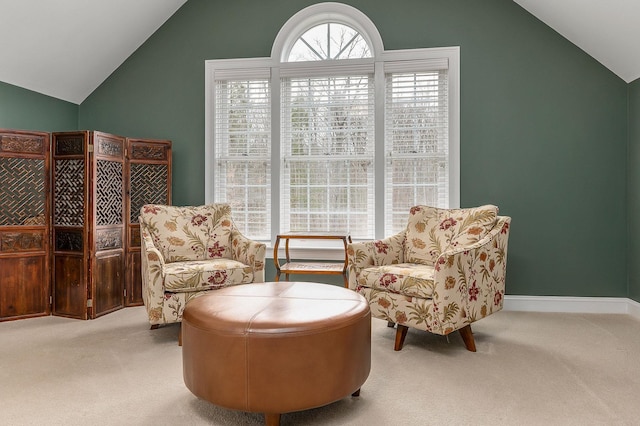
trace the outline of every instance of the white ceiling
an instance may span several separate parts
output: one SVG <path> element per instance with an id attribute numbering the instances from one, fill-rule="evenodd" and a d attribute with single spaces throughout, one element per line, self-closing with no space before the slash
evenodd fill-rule
<path id="1" fill-rule="evenodd" d="M 513 0 L 518 4 L 597 60 L 602 64 L 628 83 L 640 77 L 640 26 L 638 22 L 640 18 L 640 0 Z"/>
<path id="2" fill-rule="evenodd" d="M 94 90 L 166 21 L 187 0 L 0 0 L 0 81 L 79 104 Z"/>
<path id="3" fill-rule="evenodd" d="M 0 0 L 0 81 L 79 104 L 94 90 L 178 9 L 188 0 Z M 640 0 L 513 0 L 589 54 L 625 81 L 630 82 L 640 77 L 640 25 L 636 23 L 640 18 Z"/>

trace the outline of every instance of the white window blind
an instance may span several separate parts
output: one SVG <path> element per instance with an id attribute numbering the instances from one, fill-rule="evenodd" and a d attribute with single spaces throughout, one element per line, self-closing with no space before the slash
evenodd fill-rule
<path id="1" fill-rule="evenodd" d="M 226 202 L 230 204 L 236 224 L 243 233 L 259 240 L 270 240 L 271 234 L 271 96 L 269 72 L 262 70 L 249 69 L 243 73 L 238 70 L 224 70 L 215 73 L 214 164 L 214 189 L 216 202 Z M 232 75 L 237 79 L 229 79 Z"/>
<path id="2" fill-rule="evenodd" d="M 424 204 L 446 208 L 449 207 L 449 105 L 447 61 L 443 61 L 403 61 L 385 64 L 385 203 L 386 207 L 385 228 L 386 234 L 398 232 L 406 227 L 409 207 L 419 204 Z"/>
<path id="3" fill-rule="evenodd" d="M 314 72 L 314 76 L 283 78 L 281 88 L 281 231 L 332 232 L 350 232 L 353 238 L 372 238 L 374 234 L 374 98 L 373 75 L 368 73 L 342 75 L 318 76 Z"/>

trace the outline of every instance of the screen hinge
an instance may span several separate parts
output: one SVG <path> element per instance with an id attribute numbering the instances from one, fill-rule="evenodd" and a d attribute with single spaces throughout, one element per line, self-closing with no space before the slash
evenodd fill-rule
<path id="1" fill-rule="evenodd" d="M 92 307 L 93 303 L 92 299 L 88 299 L 87 302 L 87 306 L 88 308 Z"/>

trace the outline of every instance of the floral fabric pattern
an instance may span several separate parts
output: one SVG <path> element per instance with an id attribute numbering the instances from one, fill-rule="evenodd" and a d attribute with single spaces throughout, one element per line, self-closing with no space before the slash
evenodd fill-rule
<path id="1" fill-rule="evenodd" d="M 457 247 L 472 244 L 483 238 L 496 223 L 499 208 L 493 205 L 488 205 L 466 209 L 442 209 L 419 205 L 411 208 L 406 233 L 406 242 L 404 248 L 404 257 L 407 262 L 434 265 L 441 253 Z"/>
<path id="2" fill-rule="evenodd" d="M 369 268 L 362 270 L 357 284 L 375 289 L 411 296 L 426 298 L 432 297 L 434 288 L 434 267 L 420 264 L 402 263 Z"/>
<path id="3" fill-rule="evenodd" d="M 212 206 L 183 207 L 156 205 L 144 205 L 141 210 L 145 218 L 145 224 L 153 240 L 154 244 L 160 251 L 167 262 L 174 262 L 184 260 L 201 260 L 217 258 L 232 258 L 230 241 L 232 228 L 231 213 L 230 206 L 226 204 Z"/>
<path id="4" fill-rule="evenodd" d="M 239 283 L 249 283 L 253 282 L 253 271 L 251 267 L 237 261 L 225 259 L 212 259 L 201 261 L 173 262 L 165 265 L 164 271 L 165 279 L 164 286 L 166 291 L 175 292 L 186 292 L 220 288 Z"/>
<path id="5" fill-rule="evenodd" d="M 142 207 L 140 216 L 143 299 L 151 325 L 180 322 L 185 305 L 190 300 L 209 291 L 232 285 L 264 281 L 266 245 L 246 238 L 233 224 L 230 207 L 227 203 L 192 207 L 183 207 L 159 205 L 146 205 Z"/>
<path id="6" fill-rule="evenodd" d="M 369 302 L 373 316 L 385 320 L 438 334 L 448 334 L 502 309 L 504 299 L 508 241 L 511 218 L 507 216 L 496 216 L 493 226 L 489 227 L 493 211 L 497 214 L 496 206 L 444 211 L 436 209 L 426 212 L 422 206 L 415 206 L 421 210 L 413 208 L 408 227 L 419 225 L 421 232 L 403 232 L 383 240 L 349 244 L 347 249 L 350 287 L 365 297 Z M 433 244 L 433 253 L 422 252 L 425 257 L 437 253 L 434 259 L 423 262 L 413 262 L 417 253 L 411 240 L 418 235 L 435 236 L 439 244 Z M 438 229 L 426 229 L 427 223 Z M 415 219 L 416 215 L 423 215 L 420 220 Z M 407 259 L 404 253 L 409 253 L 411 257 Z M 408 244 L 412 245 L 411 249 L 405 248 Z"/>

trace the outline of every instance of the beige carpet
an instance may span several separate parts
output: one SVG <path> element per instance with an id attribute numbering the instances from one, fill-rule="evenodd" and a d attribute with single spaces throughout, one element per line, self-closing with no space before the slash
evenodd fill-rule
<path id="1" fill-rule="evenodd" d="M 474 324 L 477 354 L 466 351 L 458 334 L 451 335 L 449 343 L 445 337 L 410 330 L 402 352 L 393 352 L 394 331 L 382 321 L 373 319 L 372 348 L 372 370 L 359 398 L 347 398 L 325 407 L 282 415 L 283 425 L 640 425 L 640 321 L 630 316 L 509 312 L 504 311 Z M 181 350 L 177 345 L 178 327 L 173 325 L 150 331 L 142 308 L 128 308 L 91 321 L 81 321 L 55 317 L 48 317 L 0 323 L 0 425 L 261 425 L 262 415 L 226 410 L 197 399 L 187 390 L 182 381 Z"/>

